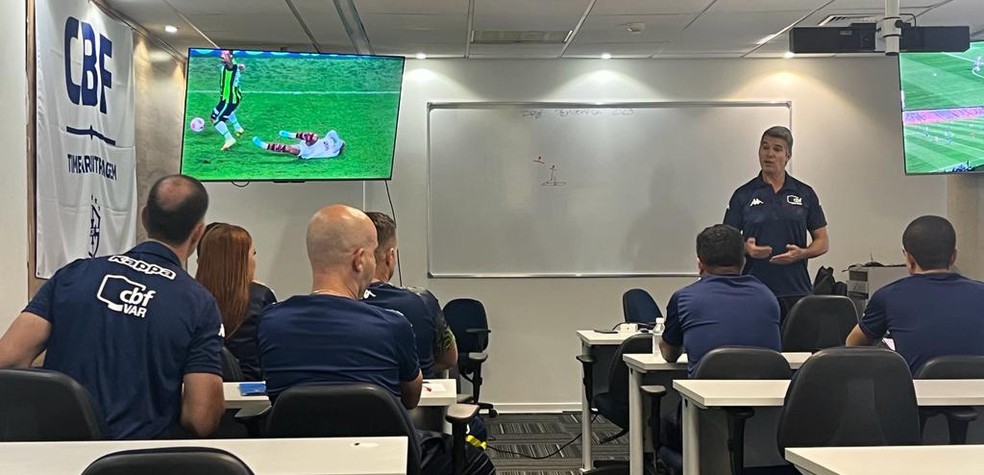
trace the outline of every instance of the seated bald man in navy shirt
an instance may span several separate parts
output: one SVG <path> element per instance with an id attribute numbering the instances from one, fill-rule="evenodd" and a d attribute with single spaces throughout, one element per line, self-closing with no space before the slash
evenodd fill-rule
<path id="1" fill-rule="evenodd" d="M 850 346 L 875 345 L 889 332 L 894 341 L 896 351 L 904 357 L 913 373 L 933 357 L 948 355 L 984 355 L 984 283 L 964 277 L 950 270 L 956 259 L 956 238 L 954 229 L 947 219 L 937 216 L 923 216 L 911 222 L 903 233 L 903 250 L 910 276 L 878 289 L 872 296 L 859 323 L 848 336 L 846 344 Z"/>
<path id="2" fill-rule="evenodd" d="M 780 310 L 778 301 L 772 292 L 754 276 L 742 273 L 745 245 L 742 235 L 736 228 L 726 225 L 716 225 L 705 229 L 697 237 L 698 268 L 701 276 L 699 281 L 675 292 L 668 303 L 666 325 L 660 344 L 660 351 L 666 361 L 675 362 L 686 348 L 688 356 L 688 375 L 692 376 L 701 359 L 707 352 L 722 346 L 749 346 L 781 351 L 780 322 Z"/>
<path id="3" fill-rule="evenodd" d="M 267 383 L 267 393 L 274 402 L 283 391 L 295 385 L 342 382 L 372 383 L 386 389 L 408 409 L 418 406 L 423 385 L 423 378 L 418 364 L 415 338 L 410 322 L 398 312 L 375 307 L 359 300 L 364 294 L 375 272 L 376 231 L 372 221 L 361 211 L 342 205 L 332 205 L 321 209 L 310 220 L 307 232 L 307 251 L 312 270 L 312 294 L 295 296 L 266 308 L 259 320 L 257 333 L 261 364 Z M 423 474 L 450 474 L 450 439 L 435 433 L 420 432 Z M 471 446 L 466 446 L 466 474 L 495 473 L 487 455 Z"/>
<path id="4" fill-rule="evenodd" d="M 70 375 L 86 389 L 106 421 L 108 439 L 152 439 L 166 436 L 175 420 L 196 436 L 204 436 L 214 431 L 224 410 L 222 383 L 220 317 L 217 304 L 209 292 L 184 271 L 185 263 L 203 232 L 208 196 L 200 181 L 176 174 L 159 180 L 152 186 L 141 217 L 150 239 L 121 255 L 77 260 L 60 269 L 47 281 L 0 341 L 0 367 L 28 367 L 43 350 L 47 351 L 43 367 Z"/>

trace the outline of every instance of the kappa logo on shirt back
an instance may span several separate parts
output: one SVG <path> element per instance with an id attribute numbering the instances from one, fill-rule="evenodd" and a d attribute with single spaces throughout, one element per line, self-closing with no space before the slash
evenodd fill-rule
<path id="1" fill-rule="evenodd" d="M 170 280 L 175 280 L 176 274 L 173 270 L 169 269 L 124 255 L 115 255 L 108 258 L 109 262 L 120 264 L 142 273 L 150 275 L 158 275 Z"/>
<path id="2" fill-rule="evenodd" d="M 156 295 L 156 290 L 147 290 L 147 286 L 118 275 L 105 275 L 97 293 L 97 299 L 106 304 L 109 309 L 113 311 L 145 319 L 148 303 Z"/>
<path id="3" fill-rule="evenodd" d="M 765 203 L 758 198 L 754 198 L 751 202 L 749 206 L 749 207 L 753 207 L 758 205 L 762 205 Z"/>

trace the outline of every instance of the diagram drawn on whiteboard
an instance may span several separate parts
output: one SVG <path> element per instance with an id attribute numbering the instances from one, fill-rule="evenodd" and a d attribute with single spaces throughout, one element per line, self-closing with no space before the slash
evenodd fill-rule
<path id="1" fill-rule="evenodd" d="M 550 165 L 550 175 L 549 179 L 541 184 L 541 186 L 566 186 L 567 182 L 558 180 L 557 165 Z"/>

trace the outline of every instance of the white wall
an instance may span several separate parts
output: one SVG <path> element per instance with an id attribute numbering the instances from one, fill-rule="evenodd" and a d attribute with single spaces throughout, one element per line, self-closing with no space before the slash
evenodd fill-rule
<path id="1" fill-rule="evenodd" d="M 26 130 L 27 122 L 26 37 L 25 20 L 26 6 L 24 1 L 14 1 L 4 5 L 3 13 L 0 17 L 0 62 L 3 66 L 4 74 L 0 74 L 0 134 L 0 141 L 3 145 L 4 159 L 3 173 L 0 173 L 0 190 L 3 190 L 4 202 L 0 209 L 0 221 L 4 229 L 0 236 L 0 259 L 5 269 L 0 280 L 0 332 L 4 332 L 11 322 L 26 304 L 27 294 L 28 257 L 27 172 Z"/>
<path id="2" fill-rule="evenodd" d="M 397 214 L 404 283 L 428 286 L 444 301 L 465 295 L 483 300 L 489 311 L 493 335 L 483 398 L 514 408 L 563 408 L 579 400 L 580 369 L 573 358 L 579 349 L 574 330 L 611 325 L 621 318 L 620 294 L 634 285 L 649 289 L 663 306 L 673 291 L 690 281 L 678 278 L 623 279 L 518 279 L 491 280 L 426 278 L 426 103 L 444 101 L 635 101 L 658 100 L 791 100 L 793 104 L 793 167 L 796 176 L 816 188 L 828 218 L 832 251 L 813 263 L 843 267 L 873 258 L 885 262 L 900 262 L 900 232 L 911 218 L 926 213 L 946 214 L 947 195 L 944 177 L 903 177 L 896 63 L 888 58 L 838 59 L 603 61 L 599 60 L 501 61 L 428 60 L 408 62 L 399 128 L 394 178 L 391 186 Z M 734 150 L 734 160 L 755 160 L 759 136 L 752 136 L 745 148 Z M 382 184 L 370 184 L 370 208 L 388 209 Z M 733 189 L 752 177 L 738 177 L 719 186 Z M 659 245 L 659 236 L 652 236 L 652 245 Z"/>

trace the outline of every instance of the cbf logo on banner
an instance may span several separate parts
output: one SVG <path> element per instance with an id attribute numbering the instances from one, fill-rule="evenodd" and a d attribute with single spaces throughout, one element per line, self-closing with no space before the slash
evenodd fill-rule
<path id="1" fill-rule="evenodd" d="M 59 268 L 75 259 L 122 253 L 134 245 L 137 209 L 134 140 L 133 42 L 130 28 L 109 18 L 90 2 L 83 0 L 39 0 L 35 2 L 36 16 L 37 129 L 37 257 L 36 276 L 47 279 Z"/>

